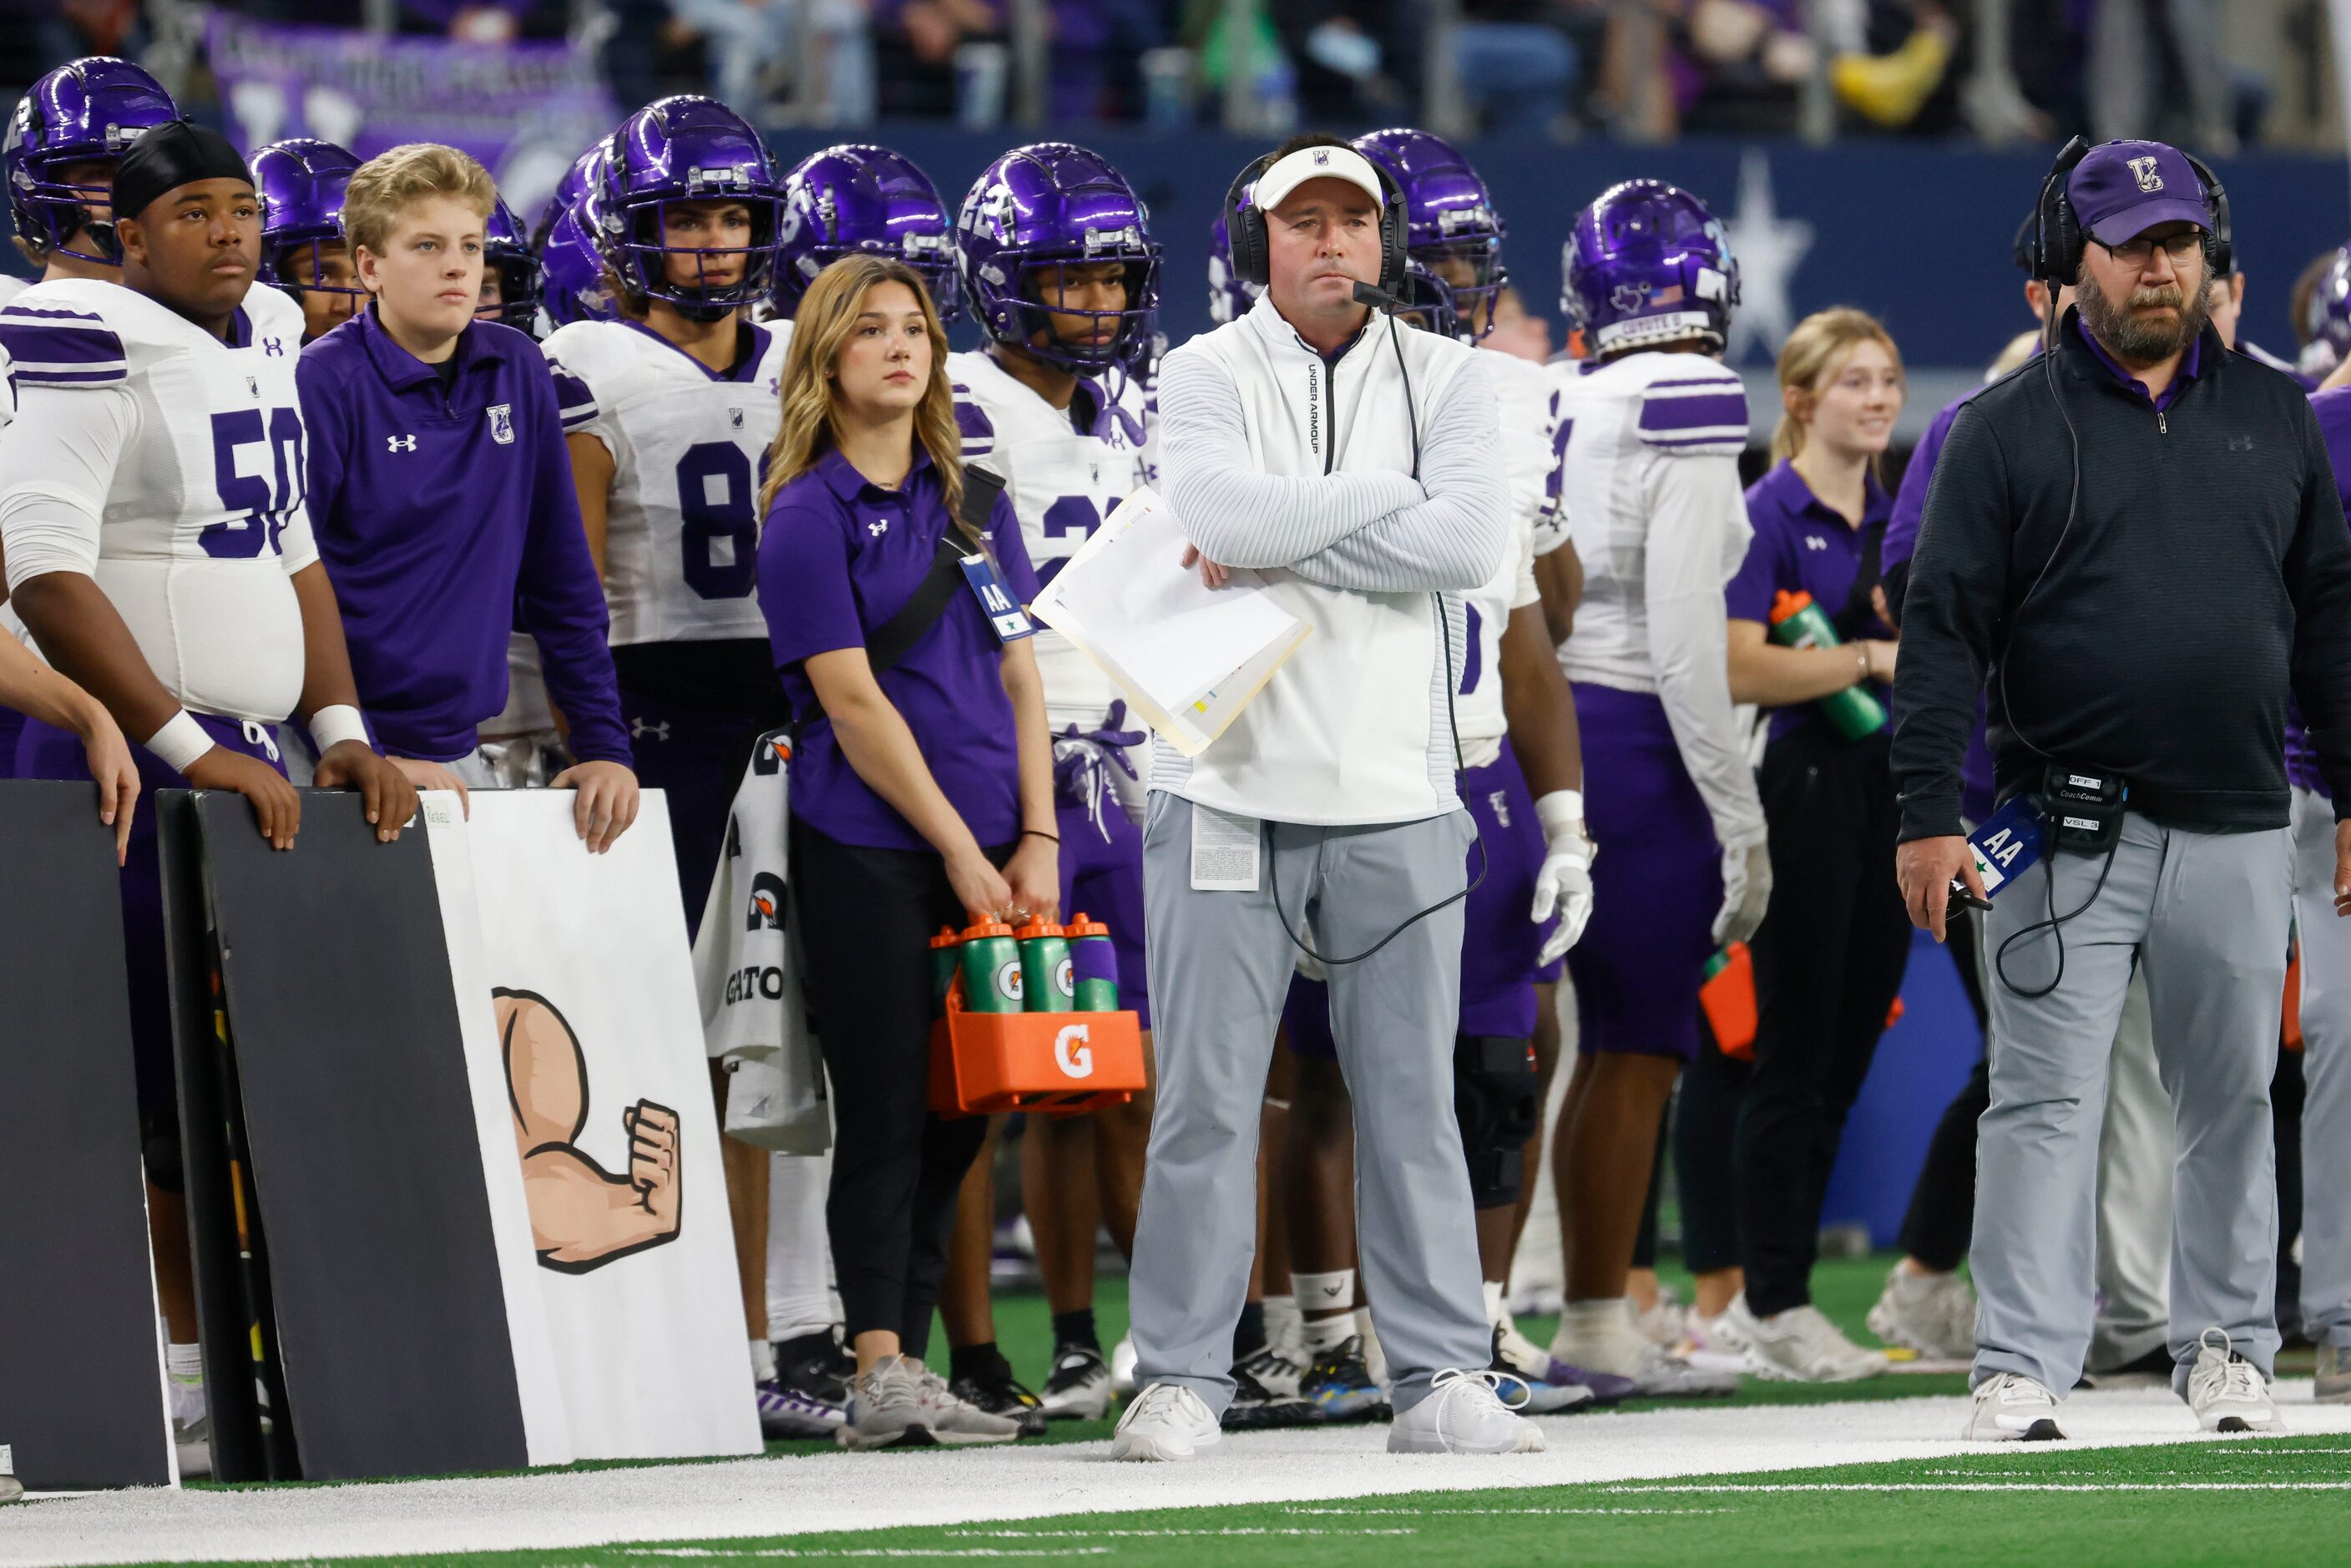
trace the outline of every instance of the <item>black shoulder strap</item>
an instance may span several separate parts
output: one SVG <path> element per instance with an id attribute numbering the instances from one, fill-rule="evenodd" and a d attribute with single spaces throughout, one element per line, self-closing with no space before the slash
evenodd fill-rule
<path id="1" fill-rule="evenodd" d="M 963 581 L 961 562 L 966 552 L 963 539 L 952 531 L 944 536 L 923 580 L 897 612 L 865 640 L 870 667 L 876 676 L 898 664 L 933 627 Z M 967 466 L 960 517 L 975 535 L 983 535 L 997 501 L 1006 486 L 1003 478 L 985 467 Z"/>
<path id="2" fill-rule="evenodd" d="M 1863 638 L 1876 616 L 1871 590 L 1883 584 L 1882 550 L 1887 523 L 1881 521 L 1865 526 L 1860 532 L 1857 572 L 1844 605 L 1833 616 L 1833 622 L 1842 641 L 1851 642 Z"/>

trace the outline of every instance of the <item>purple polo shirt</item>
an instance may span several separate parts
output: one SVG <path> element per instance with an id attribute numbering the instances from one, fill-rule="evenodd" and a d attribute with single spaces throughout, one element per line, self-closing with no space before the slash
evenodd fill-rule
<path id="1" fill-rule="evenodd" d="M 2116 361 L 2091 333 L 2076 311 L 2073 315 L 2074 328 L 2095 360 L 2124 386 L 2133 391 L 2158 413 L 2168 411 L 2199 373 L 2200 356 L 2200 338 L 2190 340 L 2177 371 L 2160 397 L 2150 396 L 2146 384 Z"/>
<path id="2" fill-rule="evenodd" d="M 2351 506 L 2351 387 L 2315 392 L 2310 398 L 2340 492 Z M 2331 791 L 2321 775 L 2297 703 L 2290 699 L 2284 735 L 2285 764 L 2291 784 L 2331 799 Z"/>
<path id="3" fill-rule="evenodd" d="M 529 632 L 539 645 L 549 695 L 569 723 L 569 745 L 576 758 L 632 764 L 609 647 L 607 606 L 586 544 L 548 361 L 528 336 L 501 325 L 475 320 L 457 340 L 455 377 L 445 390 L 435 367 L 418 361 L 381 329 L 371 307 L 306 347 L 296 370 L 308 435 L 308 498 L 313 530 L 339 601 L 360 703 L 388 753 L 444 762 L 468 756 L 507 699 L 507 648 L 513 629 Z"/>
<path id="4" fill-rule="evenodd" d="M 1881 573 L 1887 573 L 1914 557 L 1932 472 L 1960 408 L 1982 389 L 1979 386 L 1938 411 L 1914 449 L 1895 496 L 1881 551 Z M 1989 747 L 1986 726 L 1987 698 L 1980 690 L 1974 725 L 1962 762 L 1962 812 L 1971 822 L 1989 818 L 1996 804 L 1995 763 Z"/>
<path id="5" fill-rule="evenodd" d="M 766 516 L 758 555 L 759 594 L 776 665 L 801 728 L 792 767 L 791 808 L 794 815 L 837 841 L 866 847 L 928 851 L 928 842 L 860 778 L 840 748 L 802 666 L 810 655 L 862 645 L 906 603 L 925 575 L 950 522 L 939 474 L 919 445 L 914 467 L 895 491 L 869 482 L 835 449 L 778 490 Z M 1019 769 L 1013 711 L 1000 679 L 1001 649 L 975 594 L 960 586 L 933 627 L 878 683 L 909 727 L 935 781 L 982 846 L 1008 843 L 1019 833 Z M 1025 604 L 1040 591 L 1008 497 L 998 497 L 986 533 L 1008 589 Z"/>
<path id="6" fill-rule="evenodd" d="M 1860 569 L 1862 529 L 1886 523 L 1893 502 L 1873 476 L 1865 478 L 1865 514 L 1858 528 L 1819 499 L 1790 461 L 1783 458 L 1745 492 L 1753 537 L 1745 560 L 1724 591 L 1728 617 L 1771 624 L 1770 613 L 1778 591 L 1808 592 L 1825 616 L 1835 619 L 1847 604 Z M 1804 725 L 1822 722 L 1815 705 L 1808 702 L 1782 707 L 1773 712 L 1771 735 L 1774 741 Z M 1892 639 L 1894 632 L 1873 612 L 1862 632 L 1865 638 Z M 1869 687 L 1882 704 L 1889 700 L 1890 689 L 1873 682 Z"/>

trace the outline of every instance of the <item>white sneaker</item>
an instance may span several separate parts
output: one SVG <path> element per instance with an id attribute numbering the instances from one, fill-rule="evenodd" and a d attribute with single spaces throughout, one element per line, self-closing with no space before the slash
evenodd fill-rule
<path id="1" fill-rule="evenodd" d="M 1941 1360 L 1970 1360 L 1974 1352 L 1975 1294 L 1969 1283 L 1956 1273 L 1912 1273 L 1897 1263 L 1865 1321 L 1869 1331 L 1889 1344 L 1909 1348 L 1923 1356 Z"/>
<path id="2" fill-rule="evenodd" d="M 2001 1373 L 1976 1387 L 1971 1414 L 1960 1435 L 1964 1439 L 1999 1441 L 2034 1441 L 2064 1440 L 2056 1420 L 2057 1401 L 2048 1389 L 2034 1381 L 2017 1374 Z"/>
<path id="3" fill-rule="evenodd" d="M 921 1364 L 906 1356 L 891 1356 L 881 1360 L 852 1382 L 847 1420 L 835 1431 L 835 1440 L 843 1448 L 861 1449 L 924 1445 L 932 1439 L 924 1423 L 924 1389 Z"/>
<path id="4" fill-rule="evenodd" d="M 1414 1406 L 1395 1415 L 1386 1447 L 1391 1453 L 1499 1454 L 1543 1451 L 1547 1443 L 1536 1424 L 1507 1408 L 1497 1390 L 1500 1383 L 1519 1381 L 1493 1372 L 1448 1369 L 1435 1374 L 1428 1394 Z"/>
<path id="5" fill-rule="evenodd" d="M 1569 1303 L 1549 1351 L 1554 1360 L 1631 1379 L 1644 1396 L 1717 1396 L 1736 1394 L 1741 1385 L 1737 1371 L 1717 1371 L 1693 1366 L 1687 1360 L 1661 1349 L 1642 1336 L 1634 1326 L 1630 1301 Z"/>
<path id="6" fill-rule="evenodd" d="M 955 1394 L 946 1378 L 917 1362 L 920 1406 L 918 1421 L 932 1440 L 942 1446 L 967 1446 L 1011 1442 L 1022 1435 L 1022 1424 L 1018 1420 L 992 1413 Z"/>
<path id="7" fill-rule="evenodd" d="M 0 1473 L 0 1504 L 13 1502 L 23 1497 L 25 1490 L 22 1483 L 12 1474 Z"/>
<path id="8" fill-rule="evenodd" d="M 1635 1319 L 1636 1331 L 1660 1348 L 1671 1352 L 1681 1350 L 1687 1336 L 1689 1310 L 1670 1287 L 1660 1286 L 1656 1303 L 1638 1313 Z"/>
<path id="9" fill-rule="evenodd" d="M 1122 1337 L 1113 1347 L 1110 1362 L 1112 1392 L 1123 1397 L 1135 1393 L 1135 1372 L 1138 1358 L 1131 1337 Z"/>
<path id="10" fill-rule="evenodd" d="M 1194 1458 L 1221 1442 L 1222 1426 L 1199 1396 L 1187 1388 L 1169 1384 L 1154 1384 L 1128 1404 L 1114 1430 L 1109 1456 L 1114 1460 L 1169 1461 Z"/>
<path id="11" fill-rule="evenodd" d="M 1884 1354 L 1855 1345 L 1816 1307 L 1807 1303 L 1762 1318 L 1753 1313 L 1742 1293 L 1733 1299 L 1724 1316 L 1730 1321 L 1731 1331 L 1745 1345 L 1750 1367 L 1764 1378 L 1809 1383 L 1837 1383 L 1855 1381 L 1885 1373 L 1890 1364 Z"/>
<path id="12" fill-rule="evenodd" d="M 2198 1354 L 2189 1375 L 2188 1399 L 2203 1430 L 2220 1433 L 2275 1432 L 2280 1429 L 2279 1415 L 2259 1368 L 2232 1352 L 2228 1332 L 2215 1325 L 2199 1333 Z"/>

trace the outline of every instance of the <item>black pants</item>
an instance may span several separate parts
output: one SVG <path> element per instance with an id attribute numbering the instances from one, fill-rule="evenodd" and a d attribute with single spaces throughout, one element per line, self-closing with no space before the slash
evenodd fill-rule
<path id="1" fill-rule="evenodd" d="M 1684 1263 L 1694 1273 L 1704 1274 L 1740 1265 L 1732 1155 L 1739 1115 L 1751 1069 L 1750 1063 L 1723 1055 L 1701 1016 L 1699 1054 L 1683 1072 L 1675 1112 L 1673 1151 L 1680 1204 Z"/>
<path id="2" fill-rule="evenodd" d="M 961 1182 L 986 1135 L 987 1117 L 940 1119 L 926 1109 L 931 1006 L 928 939 L 943 925 L 961 929 L 967 916 L 936 853 L 844 845 L 796 820 L 791 826 L 790 886 L 808 970 L 806 987 L 831 1088 L 836 1142 L 826 1217 L 848 1333 L 895 1332 L 906 1355 L 925 1354 Z M 1010 857 L 1007 846 L 987 852 L 998 865 Z"/>
<path id="3" fill-rule="evenodd" d="M 1897 812 L 1884 734 L 1849 744 L 1816 723 L 1771 742 L 1761 773 L 1761 790 L 1770 837 L 1774 882 L 1769 912 L 1752 945 L 1759 1016 L 1754 1063 L 1740 1111 L 1733 1148 L 1737 1217 L 1750 1309 L 1765 1316 L 1807 1303 L 1823 1200 L 1847 1114 L 1861 1087 L 1907 962 L 1911 930 L 1893 873 Z"/>

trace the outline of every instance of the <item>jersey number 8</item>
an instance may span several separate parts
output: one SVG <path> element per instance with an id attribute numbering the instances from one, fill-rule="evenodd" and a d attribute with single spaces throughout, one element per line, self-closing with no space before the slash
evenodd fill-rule
<path id="1" fill-rule="evenodd" d="M 704 599 L 730 599 L 749 596 L 756 585 L 758 526 L 755 505 L 756 490 L 750 459 L 734 443 L 699 443 L 688 448 L 675 466 L 682 528 L 684 581 Z M 729 541 L 728 554 L 723 561 L 713 549 L 715 539 Z"/>

